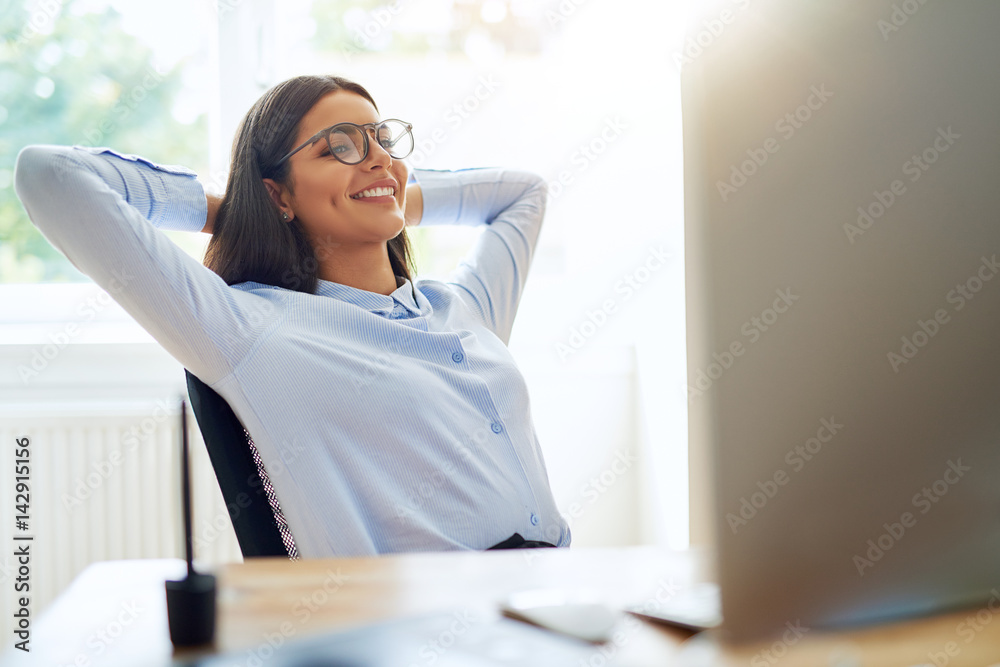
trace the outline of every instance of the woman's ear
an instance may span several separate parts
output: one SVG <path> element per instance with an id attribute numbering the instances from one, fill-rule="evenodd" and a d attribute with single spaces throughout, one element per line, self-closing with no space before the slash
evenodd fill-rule
<path id="1" fill-rule="evenodd" d="M 276 205 L 281 209 L 283 221 L 288 222 L 295 218 L 290 203 L 290 194 L 287 187 L 276 182 L 272 179 L 268 178 L 262 180 L 270 196 Z"/>

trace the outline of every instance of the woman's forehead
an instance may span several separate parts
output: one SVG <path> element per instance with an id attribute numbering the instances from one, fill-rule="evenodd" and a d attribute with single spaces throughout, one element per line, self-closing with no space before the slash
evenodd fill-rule
<path id="1" fill-rule="evenodd" d="M 360 95 L 349 91 L 341 90 L 327 94 L 317 102 L 303 118 L 300 124 L 297 140 L 301 142 L 306 140 L 322 130 L 340 122 L 350 122 L 360 124 L 376 122 L 380 119 L 372 103 Z"/>

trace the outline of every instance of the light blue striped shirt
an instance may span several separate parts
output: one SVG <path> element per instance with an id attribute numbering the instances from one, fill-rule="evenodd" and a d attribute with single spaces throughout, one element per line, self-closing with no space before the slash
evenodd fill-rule
<path id="1" fill-rule="evenodd" d="M 98 148 L 30 146 L 18 156 L 15 187 L 33 222 L 56 248 L 123 306 L 172 356 L 226 399 L 255 441 L 302 557 L 360 556 L 404 551 L 486 549 L 518 532 L 525 538 L 569 546 L 570 529 L 555 505 L 531 415 L 526 384 L 506 346 L 545 212 L 546 182 L 531 172 L 493 168 L 452 171 L 413 170 L 425 198 L 421 224 L 488 225 L 447 281 L 415 279 L 415 299 L 408 280 L 388 296 L 321 280 L 315 295 L 252 282 L 230 285 L 177 247 L 160 229 L 200 231 L 207 215 L 204 190 L 192 171 Z"/>

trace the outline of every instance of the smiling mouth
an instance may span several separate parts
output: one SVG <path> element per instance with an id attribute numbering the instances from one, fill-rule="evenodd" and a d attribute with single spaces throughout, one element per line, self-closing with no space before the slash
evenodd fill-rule
<path id="1" fill-rule="evenodd" d="M 389 196 L 394 197 L 395 193 L 395 188 L 391 187 L 378 187 L 374 188 L 371 188 L 351 196 L 351 198 L 356 200 L 370 198 L 379 198 Z"/>

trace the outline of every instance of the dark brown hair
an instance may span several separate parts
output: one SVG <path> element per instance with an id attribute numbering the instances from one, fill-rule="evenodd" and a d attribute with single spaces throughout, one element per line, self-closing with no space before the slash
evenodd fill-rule
<path id="1" fill-rule="evenodd" d="M 357 83 L 335 76 L 299 76 L 275 85 L 261 96 L 240 123 L 233 143 L 230 171 L 225 193 L 213 224 L 213 233 L 206 251 L 204 264 L 219 275 L 230 285 L 246 281 L 254 281 L 312 294 L 316 291 L 319 264 L 317 252 L 297 219 L 283 223 L 280 210 L 269 194 L 262 179 L 269 178 L 288 187 L 293 185 L 289 180 L 289 160 L 279 165 L 278 160 L 293 148 L 301 120 L 320 99 L 332 92 L 343 90 L 359 94 L 378 108 L 368 91 Z M 386 243 L 393 274 L 412 280 L 411 273 L 415 273 L 405 229 Z"/>

